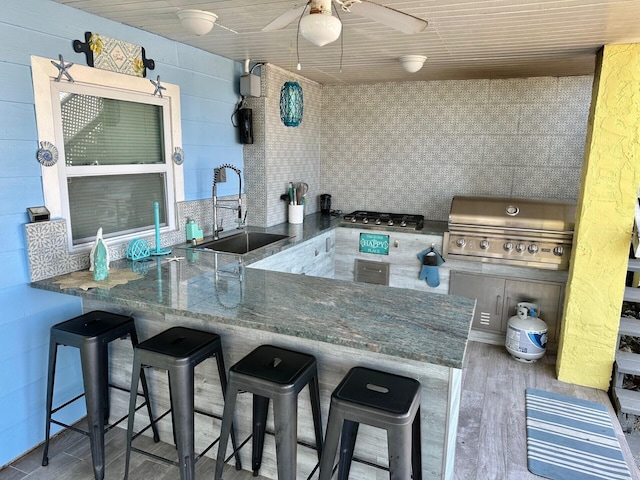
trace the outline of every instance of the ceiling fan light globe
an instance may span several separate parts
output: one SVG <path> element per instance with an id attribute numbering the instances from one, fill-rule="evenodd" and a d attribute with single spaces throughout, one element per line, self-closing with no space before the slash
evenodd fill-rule
<path id="1" fill-rule="evenodd" d="M 210 32 L 214 25 L 218 17 L 215 13 L 199 10 L 187 9 L 176 12 L 184 29 L 190 33 L 201 36 Z"/>
<path id="2" fill-rule="evenodd" d="M 415 73 L 420 70 L 423 66 L 427 58 L 426 56 L 418 55 L 407 55 L 399 58 L 399 62 L 400 61 L 405 71 L 411 73 Z"/>
<path id="3" fill-rule="evenodd" d="M 327 13 L 311 13 L 302 18 L 299 26 L 301 35 L 316 46 L 320 47 L 333 42 L 339 38 L 341 31 L 342 25 L 339 19 Z"/>

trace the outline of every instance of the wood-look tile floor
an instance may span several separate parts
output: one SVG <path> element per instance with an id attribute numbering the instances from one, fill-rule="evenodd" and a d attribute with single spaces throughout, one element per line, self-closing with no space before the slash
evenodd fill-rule
<path id="1" fill-rule="evenodd" d="M 613 419 L 615 414 L 605 392 L 564 383 L 555 379 L 555 356 L 548 355 L 534 364 L 525 364 L 513 360 L 503 347 L 470 341 L 463 369 L 463 384 L 459 422 L 455 468 L 455 480 L 525 480 L 542 478 L 528 472 L 526 465 L 526 435 L 524 391 L 529 387 L 556 392 L 602 403 L 608 406 Z M 85 436 L 65 430 L 51 442 L 49 467 L 41 467 L 42 446 L 36 449 L 0 471 L 0 480 L 94 480 L 89 445 Z M 175 480 L 180 478 L 177 468 L 133 452 L 129 480 Z M 115 428 L 106 435 L 106 480 L 119 480 L 123 478 L 125 433 L 123 429 Z M 154 444 L 148 437 L 140 437 L 137 445 L 163 455 L 175 455 L 175 448 L 165 443 Z M 640 480 L 640 472 L 634 462 L 633 456 L 618 423 L 614 421 L 623 451 L 627 458 L 634 480 Z M 215 462 L 206 457 L 197 463 L 196 474 L 198 479 L 212 479 Z M 257 478 L 247 471 L 238 472 L 231 467 L 226 467 L 225 480 L 247 480 Z"/>
<path id="2" fill-rule="evenodd" d="M 45 467 L 41 466 L 42 456 L 42 446 L 35 449 L 6 468 L 0 471 L 0 480 L 94 480 L 92 462 L 88 438 L 81 434 L 66 430 L 52 439 L 49 451 L 49 465 Z M 128 479 L 133 480 L 176 480 L 180 478 L 178 468 L 147 456 L 132 452 Z M 105 435 L 105 480 L 120 480 L 124 478 L 126 432 L 123 428 L 114 428 Z M 140 436 L 134 443 L 137 447 L 168 458 L 177 458 L 175 447 L 163 442 L 155 444 L 150 437 Z M 213 480 L 215 461 L 208 457 L 202 457 L 196 464 L 196 478 Z M 247 480 L 251 479 L 268 480 L 264 477 L 253 477 L 252 472 L 244 470 L 238 472 L 231 466 L 225 466 L 224 480 Z"/>
<path id="3" fill-rule="evenodd" d="M 525 388 L 534 388 L 558 393 L 598 402 L 607 406 L 613 419 L 613 424 L 634 480 L 640 479 L 640 473 L 618 422 L 606 392 L 600 390 L 568 384 L 557 380 L 555 370 L 555 355 L 546 355 L 536 363 L 528 364 L 516 361 L 511 357 L 503 346 L 491 345 L 470 341 L 463 368 L 463 383 L 456 452 L 455 480 L 517 480 L 542 479 L 527 470 L 525 403 Z"/>

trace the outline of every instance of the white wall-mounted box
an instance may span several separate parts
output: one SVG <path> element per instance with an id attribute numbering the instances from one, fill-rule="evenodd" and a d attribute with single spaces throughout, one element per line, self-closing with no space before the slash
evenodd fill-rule
<path id="1" fill-rule="evenodd" d="M 261 97 L 261 90 L 260 77 L 249 73 L 240 77 L 240 95 L 247 97 Z"/>

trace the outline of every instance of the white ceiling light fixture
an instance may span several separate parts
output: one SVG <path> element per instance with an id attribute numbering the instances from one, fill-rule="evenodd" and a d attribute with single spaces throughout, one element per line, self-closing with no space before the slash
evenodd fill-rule
<path id="1" fill-rule="evenodd" d="M 332 16 L 331 11 L 332 0 L 310 0 L 303 4 L 299 4 L 280 15 L 263 28 L 262 31 L 269 32 L 283 29 L 293 22 L 300 22 L 300 32 L 308 40 L 319 46 L 312 38 L 313 33 L 303 33 L 303 25 L 314 20 L 318 22 L 315 26 L 310 27 L 313 32 L 321 37 L 324 45 L 336 40 L 340 36 L 342 24 L 339 19 Z M 334 0 L 337 5 L 345 12 L 369 19 L 407 34 L 417 34 L 425 30 L 428 24 L 426 20 L 414 16 L 374 2 L 369 0 Z M 334 33 L 320 31 L 323 28 L 318 21 L 323 19 L 329 25 L 328 29 Z M 310 7 L 311 14 L 304 15 L 308 4 Z"/>
<path id="2" fill-rule="evenodd" d="M 338 39 L 341 33 L 342 25 L 341 21 L 332 15 L 331 6 L 331 0 L 312 0 L 310 3 L 310 13 L 302 17 L 299 24 L 300 34 L 306 39 L 315 45 L 320 47 L 333 42 Z"/>
<path id="3" fill-rule="evenodd" d="M 177 14 L 184 29 L 193 34 L 201 36 L 210 32 L 214 25 L 218 17 L 215 13 L 200 10 L 190 9 L 177 11 Z"/>
<path id="4" fill-rule="evenodd" d="M 407 55 L 399 58 L 399 60 L 403 66 L 404 70 L 410 73 L 415 73 L 419 71 L 423 66 L 427 58 L 426 56 L 420 55 Z"/>

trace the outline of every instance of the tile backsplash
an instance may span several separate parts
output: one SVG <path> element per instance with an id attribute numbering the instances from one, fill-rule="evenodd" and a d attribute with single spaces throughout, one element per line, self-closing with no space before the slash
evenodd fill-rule
<path id="1" fill-rule="evenodd" d="M 30 280 L 35 281 L 89 268 L 89 248 L 76 252 L 69 252 L 67 227 L 64 218 L 43 222 L 29 223 L 25 224 L 30 273 Z M 177 203 L 177 214 L 180 221 L 177 230 L 161 234 L 161 247 L 186 243 L 185 226 L 187 216 L 202 227 L 204 236 L 212 236 L 212 205 L 211 198 L 199 201 L 181 202 Z M 106 239 L 105 243 L 108 249 L 111 261 L 126 258 L 127 243 L 115 243 Z M 219 213 L 219 219 L 223 219 L 223 225 L 234 225 L 235 212 L 222 208 Z M 155 234 L 139 237 L 145 239 L 151 249 L 155 249 Z M 174 252 L 179 257 L 181 252 Z"/>
<path id="2" fill-rule="evenodd" d="M 512 79 L 420 82 L 345 86 L 324 86 L 322 92 L 321 189 L 332 194 L 333 207 L 347 212 L 358 209 L 399 211 L 422 214 L 433 220 L 447 220 L 451 200 L 454 195 L 488 195 L 556 199 L 576 201 L 578 193 L 593 78 L 589 76 Z"/>
<path id="3" fill-rule="evenodd" d="M 493 79 L 322 86 L 274 66 L 262 66 L 262 98 L 252 99 L 256 144 L 245 147 L 244 155 L 250 225 L 269 226 L 286 221 L 286 204 L 278 199 L 289 181 L 307 181 L 311 187 L 308 197 L 307 214 L 318 210 L 318 194 L 331 193 L 333 208 L 347 212 L 358 209 L 380 210 L 422 214 L 430 220 L 446 220 L 453 195 L 488 195 L 566 200 L 577 200 L 593 80 L 592 76 Z M 305 97 L 305 112 L 302 124 L 297 128 L 283 127 L 279 117 L 279 88 L 291 78 L 301 83 Z"/>
<path id="4" fill-rule="evenodd" d="M 254 144 L 245 146 L 244 155 L 246 192 L 248 199 L 248 223 L 252 225 L 266 227 L 287 221 L 287 203 L 279 199 L 280 195 L 286 192 L 288 182 L 306 182 L 309 186 L 305 210 L 307 214 L 319 211 L 318 196 L 325 192 L 321 190 L 321 158 L 322 86 L 314 82 L 272 65 L 263 65 L 261 73 L 262 97 L 255 99 L 247 99 L 248 107 L 253 108 L 254 128 Z M 287 127 L 281 122 L 279 108 L 280 90 L 286 81 L 297 81 L 303 89 L 304 107 L 302 123 L 297 127 Z"/>

